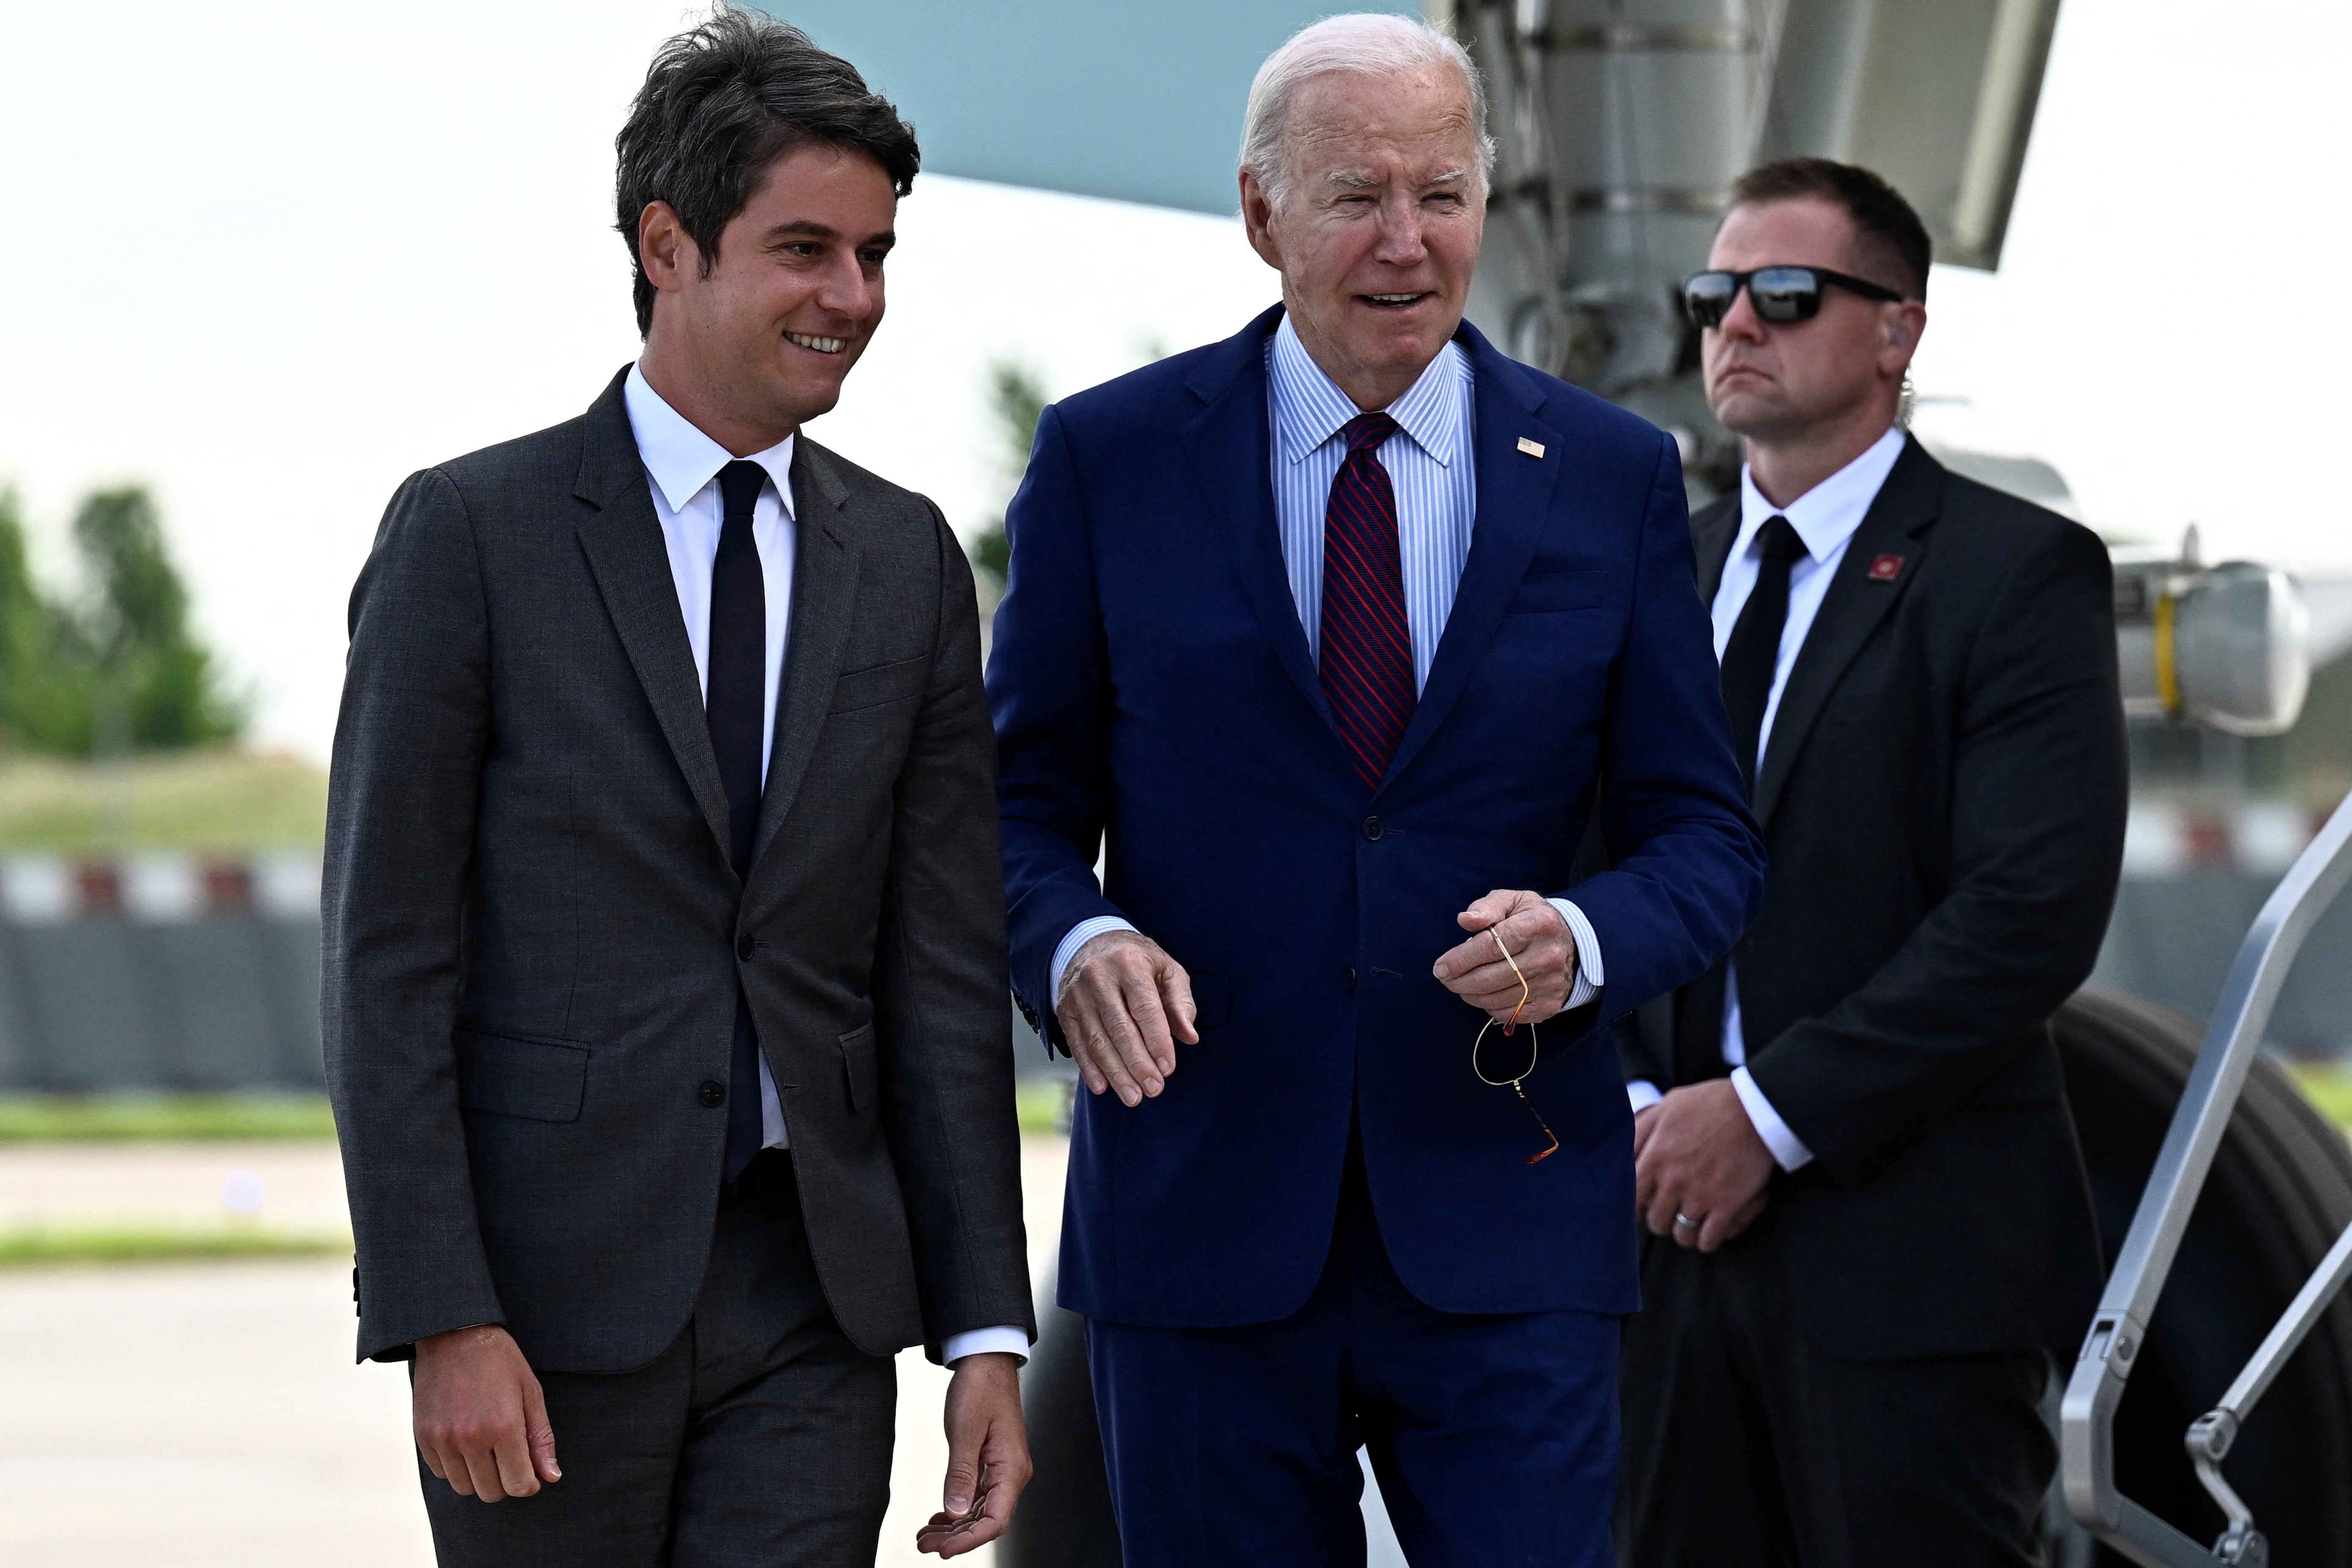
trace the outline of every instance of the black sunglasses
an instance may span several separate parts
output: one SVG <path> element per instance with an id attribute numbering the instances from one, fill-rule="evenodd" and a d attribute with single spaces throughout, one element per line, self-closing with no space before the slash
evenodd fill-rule
<path id="1" fill-rule="evenodd" d="M 1690 321 L 1702 329 L 1718 327 L 1745 286 L 1758 317 L 1769 323 L 1786 323 L 1811 320 L 1819 313 L 1825 287 L 1833 284 L 1868 299 L 1900 303 L 1906 296 L 1872 281 L 1811 266 L 1775 266 L 1742 272 L 1725 270 L 1702 271 L 1686 278 L 1682 286 L 1682 305 Z"/>

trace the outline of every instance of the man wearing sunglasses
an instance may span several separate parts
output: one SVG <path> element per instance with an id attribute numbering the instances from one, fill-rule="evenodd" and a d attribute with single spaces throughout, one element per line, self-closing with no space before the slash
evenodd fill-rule
<path id="1" fill-rule="evenodd" d="M 2038 1561 L 2034 1519 L 2055 1459 L 2039 1409 L 2051 1347 L 2071 1346 L 2091 1312 L 2101 1274 L 2087 1192 L 2047 1017 L 2092 969 L 2118 878 L 2126 782 L 2106 553 L 2087 529 L 1945 470 L 1898 424 L 1901 388 L 1925 324 L 1929 237 L 1905 199 L 1866 170 L 1800 159 L 1745 175 L 1703 271 L 1684 286 L 1713 411 L 1747 442 L 1740 489 L 1694 518 L 1701 593 L 1711 609 L 1726 705 L 1770 859 L 1763 910 L 1727 960 L 1620 1030 L 1637 1120 L 1637 1198 L 1645 1224 L 1643 1310 L 1624 1342 L 1625 1457 L 1618 1525 L 1620 1552 L 1636 1568 L 2020 1564 Z"/>

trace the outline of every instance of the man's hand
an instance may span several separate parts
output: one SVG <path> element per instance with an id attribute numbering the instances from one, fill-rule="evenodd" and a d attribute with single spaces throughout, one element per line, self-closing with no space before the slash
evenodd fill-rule
<path id="1" fill-rule="evenodd" d="M 1679 1246 L 1710 1254 L 1743 1232 L 1766 1207 L 1775 1161 L 1751 1122 L 1733 1084 L 1727 1079 L 1676 1089 L 1635 1117 L 1637 1210 L 1654 1235 L 1672 1236 Z M 1698 1222 L 1695 1226 L 1679 1223 L 1682 1216 Z"/>
<path id="2" fill-rule="evenodd" d="M 1072 956 L 1062 979 L 1055 1012 L 1065 1039 L 1090 1092 L 1099 1095 L 1112 1089 L 1129 1108 L 1160 1093 L 1176 1065 L 1175 1043 L 1197 1044 L 1194 1022 L 1197 1011 L 1186 972 L 1156 943 L 1132 931 L 1104 931 L 1088 940 Z"/>
<path id="3" fill-rule="evenodd" d="M 967 1552 L 1002 1534 L 1033 1471 L 1019 1394 L 1020 1357 L 1002 1352 L 982 1352 L 963 1357 L 955 1363 L 943 1416 L 950 1454 L 943 1492 L 943 1509 L 918 1531 L 917 1549 L 949 1558 Z"/>
<path id="4" fill-rule="evenodd" d="M 1501 937 L 1528 984 L 1525 1009 L 1517 1013 L 1521 1023 L 1539 1023 L 1559 1013 L 1573 987 L 1578 966 L 1574 941 L 1563 916 L 1540 895 L 1532 891 L 1496 889 L 1474 902 L 1456 918 L 1462 928 L 1476 934 L 1442 955 L 1433 965 L 1434 975 L 1450 990 L 1499 1022 L 1509 1022 L 1524 995 L 1517 974 L 1496 949 L 1496 935 Z"/>
<path id="5" fill-rule="evenodd" d="M 429 1469 L 460 1494 L 493 1503 L 506 1497 L 528 1497 L 561 1479 L 551 1428 L 539 1383 L 514 1341 L 502 1325 L 484 1324 L 428 1337 L 416 1342 L 413 1398 L 415 1439 Z"/>

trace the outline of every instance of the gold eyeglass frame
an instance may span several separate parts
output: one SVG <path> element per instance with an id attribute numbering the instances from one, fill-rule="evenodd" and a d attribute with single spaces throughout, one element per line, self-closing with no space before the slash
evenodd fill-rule
<path id="1" fill-rule="evenodd" d="M 1539 1059 L 1539 1038 L 1535 1023 L 1528 1023 L 1531 1046 L 1528 1069 L 1517 1078 L 1501 1080 L 1487 1078 L 1480 1065 L 1479 1051 L 1487 1031 L 1499 1026 L 1491 1016 L 1475 1037 L 1471 1052 L 1474 1073 L 1489 1087 L 1508 1087 L 1516 1093 L 1549 1140 L 1549 1147 L 1528 1157 L 1525 1163 L 1531 1166 L 1557 1152 L 1561 1147 L 1556 1134 L 1526 1095 L 1522 1084 L 1524 1077 L 1531 1074 Z M 1521 988 L 1521 996 L 1508 1021 L 1499 1024 L 1506 1037 L 1509 1037 L 1519 1025 L 1520 1016 L 1531 996 L 1531 987 L 1507 945 L 1497 926 L 1487 929 Z"/>

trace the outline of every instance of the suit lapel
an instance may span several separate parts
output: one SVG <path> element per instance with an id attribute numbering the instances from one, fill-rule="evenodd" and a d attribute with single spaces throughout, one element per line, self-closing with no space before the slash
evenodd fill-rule
<path id="1" fill-rule="evenodd" d="M 796 537 L 791 616 L 753 860 L 755 868 L 793 805 L 834 697 L 853 619 L 859 570 L 858 554 L 850 545 L 849 494 L 821 451 L 803 434 L 795 444 L 792 470 Z"/>
<path id="2" fill-rule="evenodd" d="M 1276 306 L 1225 343 L 1187 386 L 1207 405 L 1181 431 L 1192 474 L 1219 530 L 1254 612 L 1281 663 L 1315 712 L 1337 733 L 1312 652 L 1308 649 L 1283 558 L 1271 480 L 1271 423 L 1264 342 L 1281 317 Z"/>
<path id="3" fill-rule="evenodd" d="M 1936 520 L 1940 500 L 1940 469 L 1915 439 L 1906 439 L 1905 448 L 1848 545 L 1783 689 L 1759 773 L 1754 814 L 1759 823 L 1769 822 L 1798 754 L 1840 678 L 1919 572 L 1930 541 L 1925 535 Z M 1891 577 L 1874 569 L 1884 556 L 1896 558 Z"/>
<path id="4" fill-rule="evenodd" d="M 1703 509 L 1693 518 L 1692 526 L 1700 600 L 1711 612 L 1732 547 L 1737 539 L 1741 520 L 1739 496 L 1737 490 Z"/>
<path id="5" fill-rule="evenodd" d="M 1535 418 L 1542 395 L 1526 377 L 1466 323 L 1461 332 L 1475 374 L 1471 458 L 1475 463 L 1476 511 L 1469 553 L 1423 690 L 1382 784 L 1397 777 L 1442 723 L 1494 637 L 1523 577 L 1550 510 L 1570 443 L 1559 428 Z M 1528 456 L 1517 445 L 1523 437 L 1534 437 L 1545 450 L 1540 458 Z"/>
<path id="6" fill-rule="evenodd" d="M 575 530 L 614 626 L 667 740 L 725 860 L 730 841 L 729 807 L 709 737 L 701 689 L 658 521 L 623 397 L 624 372 L 590 409 L 576 495 L 596 509 Z"/>

